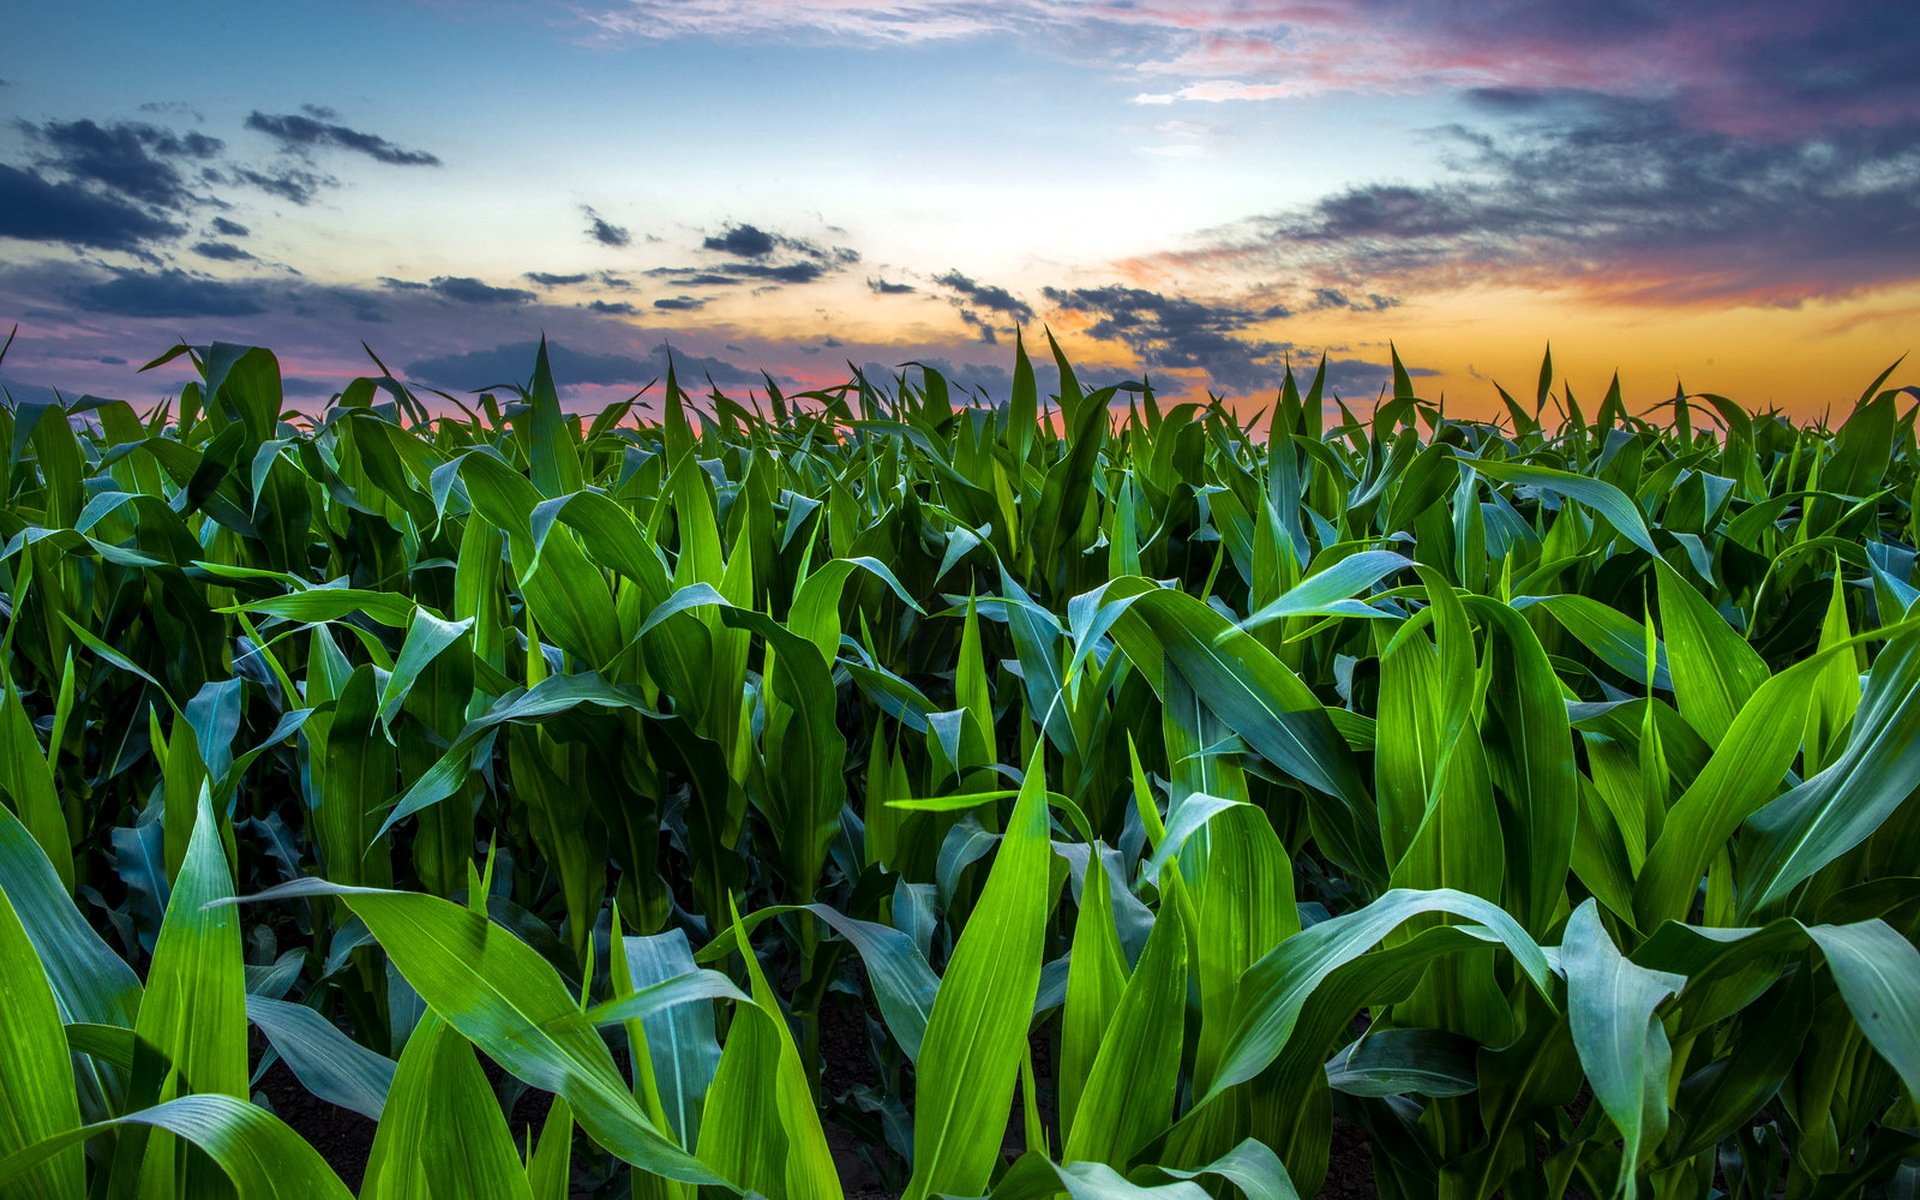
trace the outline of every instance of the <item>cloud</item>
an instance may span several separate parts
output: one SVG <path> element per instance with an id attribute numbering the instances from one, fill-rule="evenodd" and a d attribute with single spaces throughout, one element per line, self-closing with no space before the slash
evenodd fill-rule
<path id="1" fill-rule="evenodd" d="M 580 284 L 586 282 L 590 277 L 587 273 L 565 274 L 556 274 L 541 272 L 526 272 L 523 277 L 538 286 L 547 288 Z"/>
<path id="2" fill-rule="evenodd" d="M 246 167 L 236 167 L 229 172 L 230 181 L 249 185 L 302 206 L 310 204 L 321 189 L 338 186 L 338 179 L 328 174 L 299 168 L 271 168 L 264 170 Z"/>
<path id="3" fill-rule="evenodd" d="M 656 309 L 675 311 L 696 311 L 704 307 L 708 301 L 704 299 L 685 296 L 667 297 L 655 299 L 651 305 Z"/>
<path id="4" fill-rule="evenodd" d="M 632 238 L 629 229 L 611 223 L 602 218 L 592 206 L 582 205 L 581 212 L 588 219 L 587 233 L 590 238 L 604 246 L 620 248 L 630 245 Z"/>
<path id="5" fill-rule="evenodd" d="M 599 11 L 582 14 L 601 38 L 807 39 L 836 47 L 1006 36 L 1135 65 L 1139 104 L 1261 102 L 1339 93 L 1410 95 L 1537 84 L 1541 80 L 1623 96 L 1671 100 L 1696 128 L 1803 136 L 1811 131 L 1900 124 L 1920 115 L 1920 90 L 1912 86 L 1913 47 L 1920 43 L 1920 7 L 1878 0 L 1702 0 L 1687 4 L 1594 4 L 1586 0 L 1493 0 L 1472 4 L 1436 4 L 1423 0 L 1130 0 L 1081 4 L 1072 0 L 891 0 L 887 4 L 826 0 L 601 0 Z"/>
<path id="6" fill-rule="evenodd" d="M 730 265 L 723 269 L 738 279 L 760 279 L 778 283 L 800 284 L 813 282 L 827 273 L 827 268 L 817 262 L 797 262 L 779 265 L 760 263 L 743 263 Z"/>
<path id="7" fill-rule="evenodd" d="M 1293 315 L 1278 304 L 1237 304 L 1196 300 L 1136 287 L 1111 285 L 1067 290 L 1047 287 L 1043 295 L 1057 307 L 1096 318 L 1087 331 L 1093 337 L 1127 346 L 1147 368 L 1204 370 L 1217 383 L 1231 389 L 1249 390 L 1267 385 L 1278 374 L 1279 357 L 1290 345 L 1250 335 L 1257 327 Z"/>
<path id="8" fill-rule="evenodd" d="M 879 277 L 869 277 L 866 284 L 872 292 L 879 295 L 897 295 L 914 293 L 918 290 L 915 285 L 905 283 L 889 281 Z"/>
<path id="9" fill-rule="evenodd" d="M 1455 126 L 1444 131 L 1451 173 L 1432 184 L 1370 183 L 1352 186 L 1304 207 L 1250 220 L 1196 251 L 1159 257 L 1159 266 L 1229 268 L 1260 278 L 1305 277 L 1343 297 L 1354 280 L 1389 281 L 1402 288 L 1447 289 L 1490 281 L 1537 288 L 1575 288 L 1601 299 L 1656 306 L 1733 302 L 1790 305 L 1909 280 L 1920 272 L 1920 127 L 1849 129 L 1811 141 L 1767 140 L 1693 126 L 1667 102 L 1624 100 L 1588 92 L 1508 92 L 1477 97 L 1498 122 L 1487 128 Z M 1137 262 L 1151 276 L 1155 260 Z"/>
<path id="10" fill-rule="evenodd" d="M 933 282 L 948 290 L 950 303 L 955 307 L 962 322 L 975 330 L 978 340 L 985 344 L 996 344 L 1000 333 L 1013 333 L 1016 324 L 1032 321 L 1035 317 L 1034 310 L 1004 287 L 980 283 L 955 269 L 933 277 Z M 1011 323 L 998 325 L 981 311 L 1006 317 Z"/>
<path id="11" fill-rule="evenodd" d="M 703 248 L 746 258 L 760 258 L 769 255 L 780 245 L 780 241 L 773 235 L 748 224 L 729 226 L 721 235 L 707 237 L 702 243 Z"/>
<path id="12" fill-rule="evenodd" d="M 201 241 L 192 247 L 195 253 L 207 259 L 232 262 L 254 260 L 255 256 L 239 246 L 227 242 Z"/>
<path id="13" fill-rule="evenodd" d="M 90 119 L 19 124 L 37 150 L 38 165 L 131 201 L 157 209 L 178 211 L 194 201 L 179 165 L 184 162 L 206 161 L 217 157 L 225 145 L 218 139 L 194 131 L 184 134 L 141 122 L 119 122 L 103 125 Z"/>
<path id="14" fill-rule="evenodd" d="M 691 36 L 717 38 L 810 34 L 834 41 L 851 40 L 890 43 L 910 43 L 975 35 L 1007 28 L 1007 20 L 988 5 L 947 0 L 891 0 L 884 4 L 863 4 L 832 0 L 702 0 L 698 3 L 658 3 L 630 0 L 587 16 L 603 36 L 663 39 Z M 1016 16 L 1022 5 L 1008 5 L 1004 7 Z"/>
<path id="15" fill-rule="evenodd" d="M 593 300 L 586 307 L 591 311 L 605 315 L 631 316 L 638 314 L 639 310 L 631 303 L 623 301 L 613 301 Z"/>
<path id="16" fill-rule="evenodd" d="M 452 276 L 438 276 L 425 283 L 383 277 L 380 282 L 390 289 L 400 291 L 427 291 L 445 300 L 460 304 L 479 305 L 525 304 L 537 299 L 535 292 L 524 289 L 494 286 L 472 277 Z"/>
<path id="17" fill-rule="evenodd" d="M 0 163 L 0 237 L 109 250 L 136 251 L 147 243 L 180 235 L 185 228 L 114 196 L 101 194 L 70 182 L 51 182 L 35 172 Z"/>
<path id="18" fill-rule="evenodd" d="M 115 270 L 108 279 L 80 287 L 70 295 L 70 301 L 85 312 L 135 318 L 163 318 L 226 317 L 249 316 L 266 312 L 265 289 L 254 282 L 226 281 L 191 275 L 175 268 L 149 271 L 135 270 Z"/>
<path id="19" fill-rule="evenodd" d="M 1004 287 L 979 283 L 956 270 L 951 270 L 934 278 L 934 282 L 947 288 L 975 307 L 998 313 L 1019 321 L 1032 321 L 1035 315 L 1031 307 L 1016 297 Z"/>
<path id="20" fill-rule="evenodd" d="M 277 141 L 284 150 L 304 154 L 320 148 L 338 148 L 362 154 L 387 165 L 404 166 L 441 166 L 441 161 L 436 155 L 423 151 L 403 149 L 383 137 L 333 122 L 329 118 L 336 116 L 331 109 L 309 108 L 307 113 L 273 115 L 255 110 L 246 119 L 244 127 L 265 134 Z"/>
<path id="21" fill-rule="evenodd" d="M 771 286 L 809 284 L 861 261 L 859 253 L 849 247 L 823 244 L 806 238 L 766 230 L 750 224 L 729 224 L 720 233 L 706 236 L 700 246 L 706 252 L 731 256 L 731 260 L 692 266 L 650 268 L 647 275 L 664 279 L 677 288 L 721 287 L 755 283 Z"/>
<path id="22" fill-rule="evenodd" d="M 562 390 L 569 384 L 621 386 L 636 388 L 665 375 L 669 353 L 680 378 L 712 378 L 716 384 L 758 384 L 761 375 L 723 360 L 670 351 L 664 340 L 644 356 L 622 353 L 579 350 L 551 339 L 548 344 L 550 366 Z M 527 341 L 419 360 L 406 367 L 410 376 L 439 386 L 471 390 L 530 378 L 537 351 L 537 342 Z"/>
<path id="23" fill-rule="evenodd" d="M 224 217 L 216 216 L 211 220 L 211 229 L 213 233 L 230 238 L 246 237 L 250 235 L 249 227 Z"/>
<path id="24" fill-rule="evenodd" d="M 1338 288 L 1321 287 L 1313 289 L 1313 299 L 1307 307 L 1308 311 L 1343 310 L 1358 312 L 1379 312 L 1397 306 L 1402 302 L 1398 298 L 1377 293 L 1368 293 L 1357 301 Z"/>

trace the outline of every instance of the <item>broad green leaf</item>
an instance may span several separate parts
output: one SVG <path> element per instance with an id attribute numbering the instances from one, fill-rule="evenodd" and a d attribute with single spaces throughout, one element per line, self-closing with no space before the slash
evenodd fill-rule
<path id="1" fill-rule="evenodd" d="M 501 1109 L 468 1041 L 431 1012 L 413 1032 L 401 1056 L 368 1162 L 360 1200 L 404 1200 L 423 1195 L 454 1200 L 531 1200 L 531 1190 Z"/>
<path id="2" fill-rule="evenodd" d="M 302 1085 L 319 1098 L 379 1121 L 394 1077 L 395 1062 L 355 1042 L 312 1007 L 250 994 L 246 999 L 247 1018 L 262 1031 Z"/>
<path id="3" fill-rule="evenodd" d="M 1364 954 L 1402 923 L 1424 913 L 1441 913 L 1483 925 L 1489 935 L 1509 950 L 1527 978 L 1544 994 L 1547 990 L 1548 962 L 1540 948 L 1508 914 L 1483 898 L 1445 889 L 1421 892 L 1396 888 L 1363 907 L 1303 930 L 1254 963 L 1241 979 L 1234 1007 L 1235 1023 L 1215 1077 L 1204 1083 L 1203 1101 L 1253 1077 L 1279 1055 L 1315 988 L 1336 970 Z"/>
<path id="4" fill-rule="evenodd" d="M 146 1109 L 56 1135 L 0 1160 L 0 1188 L 11 1182 L 33 1166 L 101 1134 L 136 1126 L 163 1131 L 198 1147 L 231 1181 L 239 1200 L 350 1200 L 350 1194 L 316 1151 L 277 1118 L 246 1101 L 220 1094 L 197 1094 L 177 1098 Z"/>
<path id="5" fill-rule="evenodd" d="M 363 921 L 403 975 L 434 1012 L 495 1061 L 528 1084 L 568 1099 L 582 1128 L 598 1144 L 635 1166 L 673 1179 L 711 1185 L 725 1184 L 652 1124 L 621 1077 L 607 1048 L 591 1025 L 573 1019 L 578 1007 L 555 971 L 531 948 L 482 916 L 443 899 L 420 894 L 343 887 L 316 880 L 303 880 L 258 894 L 250 900 L 336 895 Z"/>
<path id="6" fill-rule="evenodd" d="M 53 993 L 27 933 L 7 896 L 0 893 L 0 1011 L 6 1014 L 0 1037 L 0 1160 L 54 1135 L 78 1128 L 80 1121 L 72 1071 Z M 80 1196 L 84 1190 L 83 1159 L 77 1147 L 52 1156 L 10 1184 L 0 1184 L 0 1194 L 9 1198 L 57 1200 Z"/>
<path id="7" fill-rule="evenodd" d="M 699 1152 L 702 1160 L 746 1189 L 803 1200 L 838 1200 L 843 1194 L 811 1094 L 806 1073 L 786 1023 L 786 1017 L 765 978 L 750 944 L 743 937 L 738 944 L 751 986 L 754 1004 L 739 1008 L 711 1088 L 701 1126 Z M 740 923 L 737 908 L 731 914 L 736 929 Z"/>
<path id="8" fill-rule="evenodd" d="M 930 1015 L 918 1065 L 914 1133 L 914 1172 L 905 1194 L 908 1200 L 922 1200 L 938 1192 L 974 1196 L 984 1192 L 1005 1131 L 1028 1022 L 1039 983 L 1047 911 L 1051 892 L 1043 743 L 1035 748 L 985 887 L 956 945 Z"/>
<path id="9" fill-rule="evenodd" d="M 1063 1161 L 1090 1161 L 1125 1165 L 1170 1123 L 1179 1077 L 1187 996 L 1188 961 L 1184 923 L 1177 912 L 1167 912 L 1158 921 L 1108 1023 L 1067 1133 Z"/>
<path id="10" fill-rule="evenodd" d="M 1597 903 L 1590 899 L 1577 908 L 1567 926 L 1561 958 L 1567 981 L 1568 1015 L 1575 1047 L 1596 1098 L 1623 1137 L 1617 1194 L 1631 1198 L 1638 1194 L 1636 1175 L 1643 1152 L 1664 1137 L 1668 1116 L 1666 1089 L 1672 1053 L 1665 1029 L 1654 1013 L 1660 1002 L 1686 985 L 1685 977 L 1638 966 L 1621 955 L 1601 923 Z"/>

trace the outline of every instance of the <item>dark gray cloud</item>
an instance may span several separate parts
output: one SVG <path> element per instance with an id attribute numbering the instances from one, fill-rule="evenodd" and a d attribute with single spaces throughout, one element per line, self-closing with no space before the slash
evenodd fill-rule
<path id="1" fill-rule="evenodd" d="M 981 343 L 991 345 L 998 343 L 998 328 L 987 319 L 969 308 L 960 307 L 957 312 L 962 322 L 974 330 L 977 338 Z"/>
<path id="2" fill-rule="evenodd" d="M 117 122 L 103 125 L 88 118 L 74 121 L 48 121 L 41 124 L 17 123 L 35 148 L 38 166 L 128 200 L 157 209 L 179 211 L 194 201 L 181 166 L 215 159 L 224 148 L 221 140 L 196 132 L 182 133 L 140 122 Z"/>
<path id="3" fill-rule="evenodd" d="M 48 180 L 38 173 L 0 163 L 0 236 L 28 241 L 53 242 L 105 250 L 136 251 L 148 243 L 181 235 L 184 227 L 119 198 L 94 191 L 74 183 Z"/>
<path id="4" fill-rule="evenodd" d="M 256 315 L 267 311 L 265 287 L 253 281 L 226 281 L 191 275 L 176 268 L 156 270 L 116 270 L 107 279 L 79 287 L 68 296 L 73 305 L 89 313 L 135 318 L 157 318 L 232 317 Z"/>
<path id="5" fill-rule="evenodd" d="M 650 269 L 650 275 L 667 277 L 678 287 L 713 287 L 756 282 L 768 285 L 808 284 L 860 261 L 860 254 L 849 247 L 826 245 L 804 238 L 765 230 L 750 224 L 727 225 L 720 234 L 707 236 L 702 243 L 702 250 L 732 256 L 731 261 L 696 267 Z"/>
<path id="6" fill-rule="evenodd" d="M 274 115 L 255 110 L 246 119 L 245 128 L 266 134 L 288 151 L 303 153 L 322 148 L 339 148 L 366 155 L 381 163 L 398 166 L 440 166 L 442 161 L 432 153 L 401 148 L 383 137 L 331 121 L 336 114 L 330 109 L 310 107 L 305 113 Z"/>
<path id="7" fill-rule="evenodd" d="M 591 311 L 605 315 L 613 315 L 628 316 L 637 315 L 639 311 L 632 303 L 621 301 L 615 301 L 593 300 L 586 307 Z"/>
<path id="8" fill-rule="evenodd" d="M 338 179 L 328 174 L 302 168 L 288 167 L 271 167 L 264 169 L 237 166 L 227 173 L 227 181 L 251 186 L 299 205 L 309 205 L 321 190 L 338 186 Z"/>
<path id="9" fill-rule="evenodd" d="M 202 241 L 192 247 L 195 253 L 205 258 L 218 261 L 253 261 L 255 256 L 241 247 L 228 242 Z"/>
<path id="10" fill-rule="evenodd" d="M 551 339 L 548 344 L 550 366 L 563 393 L 568 384 L 622 386 L 636 389 L 665 375 L 670 352 L 678 376 L 684 380 L 710 377 L 717 385 L 759 384 L 760 374 L 719 359 L 670 351 L 664 341 L 643 356 L 624 353 L 579 350 Z M 447 388 L 472 390 L 530 378 L 537 351 L 537 343 L 531 341 L 502 344 L 491 348 L 422 359 L 406 367 L 411 377 Z"/>
<path id="11" fill-rule="evenodd" d="M 1835 0 L 1815 6 L 1792 0 L 1703 0 L 1681 5 L 1648 3 L 1594 4 L 1571 0 L 1485 0 L 1481 3 L 1437 5 L 1416 0 L 1364 0 L 1333 11 L 1332 22 L 1398 42 L 1406 57 L 1379 56 L 1388 71 L 1419 64 L 1440 78 L 1457 71 L 1467 76 L 1504 75 L 1509 83 L 1553 79 L 1624 95 L 1666 98 L 1690 128 L 1750 133 L 1764 139 L 1799 139 L 1847 128 L 1899 125 L 1920 117 L 1920 89 L 1913 72 L 1914 47 L 1920 44 L 1920 7 L 1886 0 Z"/>
<path id="12" fill-rule="evenodd" d="M 1349 187 L 1302 209 L 1249 221 L 1242 233 L 1198 254 L 1211 264 L 1233 260 L 1269 278 L 1305 274 L 1344 294 L 1354 280 L 1445 289 L 1494 278 L 1523 287 L 1573 286 L 1606 298 L 1663 305 L 1733 301 L 1789 305 L 1911 279 L 1920 273 L 1920 122 L 1849 127 L 1804 140 L 1759 137 L 1696 127 L 1670 102 L 1508 88 L 1474 94 L 1492 125 L 1441 130 L 1451 173 L 1433 185 L 1378 183 Z"/>
<path id="13" fill-rule="evenodd" d="M 212 232 L 218 235 L 230 238 L 238 238 L 250 236 L 250 231 L 248 227 L 225 217 L 215 216 L 210 223 Z"/>
<path id="14" fill-rule="evenodd" d="M 760 258 L 771 254 L 782 242 L 774 235 L 749 224 L 729 226 L 722 234 L 708 237 L 703 241 L 703 248 L 744 258 Z"/>
<path id="15" fill-rule="evenodd" d="M 738 278 L 748 280 L 758 279 L 778 283 L 800 284 L 813 282 L 828 273 L 828 268 L 817 262 L 807 261 L 784 264 L 748 263 L 734 264 L 724 269 Z"/>
<path id="16" fill-rule="evenodd" d="M 661 278 L 678 287 L 718 287 L 737 286 L 745 282 L 744 277 L 720 274 L 709 271 L 701 271 L 688 268 L 652 268 L 645 273 L 650 277 Z"/>
<path id="17" fill-rule="evenodd" d="M 917 291 L 916 286 L 905 283 L 890 281 L 880 277 L 869 277 L 866 283 L 872 292 L 879 295 L 896 295 L 913 293 Z"/>
<path id="18" fill-rule="evenodd" d="M 704 307 L 708 301 L 704 299 L 686 296 L 657 298 L 652 302 L 652 306 L 656 309 L 672 311 L 696 311 Z"/>
<path id="19" fill-rule="evenodd" d="M 379 281 L 387 288 L 398 291 L 424 291 L 450 302 L 461 304 L 480 305 L 527 304 L 537 299 L 535 292 L 525 289 L 495 286 L 473 277 L 438 276 L 425 283 L 384 277 Z"/>
<path id="20" fill-rule="evenodd" d="M 1288 345 L 1247 334 L 1259 325 L 1293 315 L 1284 306 L 1201 301 L 1128 286 L 1111 285 L 1097 288 L 1045 289 L 1046 299 L 1060 308 L 1096 317 L 1087 333 L 1096 338 L 1120 343 L 1133 351 L 1147 368 L 1202 369 L 1219 385 L 1243 391 L 1265 386 L 1276 376 L 1278 357 Z"/>
<path id="21" fill-rule="evenodd" d="M 956 270 L 950 270 L 934 277 L 934 281 L 962 298 L 972 307 L 998 313 L 1019 322 L 1031 322 L 1035 315 L 1033 309 L 1025 302 L 1016 297 L 1004 287 L 980 283 Z"/>
<path id="22" fill-rule="evenodd" d="M 109 354 L 98 356 L 97 361 L 104 365 L 117 366 L 128 364 L 128 360 L 121 356 Z"/>
<path id="23" fill-rule="evenodd" d="M 541 272 L 525 272 L 524 278 L 540 287 L 554 287 L 581 284 L 591 278 L 587 273 L 567 274 L 557 274 Z"/>
<path id="24" fill-rule="evenodd" d="M 594 278 L 600 285 L 610 289 L 621 290 L 631 289 L 634 285 L 631 280 L 610 271 L 603 270 L 596 273 Z"/>
<path id="25" fill-rule="evenodd" d="M 628 229 L 605 220 L 593 207 L 582 204 L 581 211 L 588 221 L 586 232 L 590 238 L 602 245 L 615 248 L 622 248 L 631 245 L 632 237 Z"/>
<path id="26" fill-rule="evenodd" d="M 1340 289 L 1328 287 L 1314 288 L 1312 299 L 1307 307 L 1307 311 L 1321 311 L 1333 309 L 1360 312 L 1376 312 L 1400 305 L 1399 298 L 1370 292 L 1356 300 Z"/>
<path id="27" fill-rule="evenodd" d="M 962 322 L 974 330 L 979 341 L 986 344 L 996 344 L 1001 333 L 1012 334 L 1017 324 L 1031 322 L 1035 316 L 1033 308 L 1003 287 L 981 283 L 955 269 L 933 277 L 933 282 L 945 289 Z M 997 323 L 985 314 L 996 314 L 1006 319 L 1006 323 Z"/>

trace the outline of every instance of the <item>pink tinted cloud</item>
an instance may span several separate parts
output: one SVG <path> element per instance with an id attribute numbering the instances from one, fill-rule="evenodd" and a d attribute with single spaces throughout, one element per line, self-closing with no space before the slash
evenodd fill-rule
<path id="1" fill-rule="evenodd" d="M 1002 0 L 632 0 L 588 14 L 604 36 L 649 38 L 817 35 L 856 42 L 913 44 L 1015 30 L 1063 45 L 1106 43 L 1137 64 L 1143 102 L 1277 100 L 1334 92 L 1410 94 L 1481 88 L 1583 89 L 1618 96 L 1668 99 L 1697 127 L 1750 136 L 1795 137 L 1839 124 L 1885 126 L 1920 118 L 1920 95 L 1910 64 L 1920 33 L 1920 7 L 1865 0 L 1700 0 L 1633 11 L 1583 0 L 1486 0 L 1470 5 L 1417 0 L 1356 0 L 1338 4 L 1300 0 Z"/>

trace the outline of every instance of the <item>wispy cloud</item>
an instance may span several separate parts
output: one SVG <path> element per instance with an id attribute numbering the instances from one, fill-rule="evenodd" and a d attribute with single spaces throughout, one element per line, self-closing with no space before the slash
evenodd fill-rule
<path id="1" fill-rule="evenodd" d="M 336 148 L 362 154 L 384 164 L 398 166 L 440 166 L 441 160 L 430 152 L 401 148 L 384 137 L 339 123 L 334 119 L 338 115 L 333 109 L 308 105 L 301 114 L 268 114 L 255 109 L 245 121 L 246 128 L 266 134 L 287 151 L 305 153 L 324 148 Z"/>
<path id="2" fill-rule="evenodd" d="M 624 248 L 631 244 L 632 238 L 629 229 L 605 220 L 592 206 L 582 205 L 581 211 L 588 221 L 586 232 L 592 240 L 604 246 L 615 248 Z"/>
<path id="3" fill-rule="evenodd" d="M 1035 314 L 1032 307 L 1003 286 L 982 283 L 956 270 L 933 276 L 933 282 L 945 289 L 962 322 L 974 330 L 982 343 L 995 344 L 1000 333 L 1012 333 L 1016 324 L 1033 321 Z M 988 314 L 994 314 L 1006 319 L 1012 324 L 995 323 Z"/>
<path id="4" fill-rule="evenodd" d="M 1737 302 L 1790 305 L 1912 279 L 1920 272 L 1920 119 L 1906 127 L 1848 130 L 1811 141 L 1762 139 L 1690 126 L 1671 102 L 1624 100 L 1590 93 L 1499 90 L 1474 94 L 1490 124 L 1444 130 L 1452 172 L 1438 183 L 1356 183 L 1301 208 L 1250 219 L 1218 234 L 1198 249 L 1143 258 L 1127 264 L 1135 279 L 1168 279 L 1202 269 L 1261 279 L 1306 278 L 1319 288 L 1317 307 L 1348 307 L 1377 286 L 1432 291 L 1489 283 L 1545 289 L 1573 288 L 1600 299 L 1658 306 Z"/>

